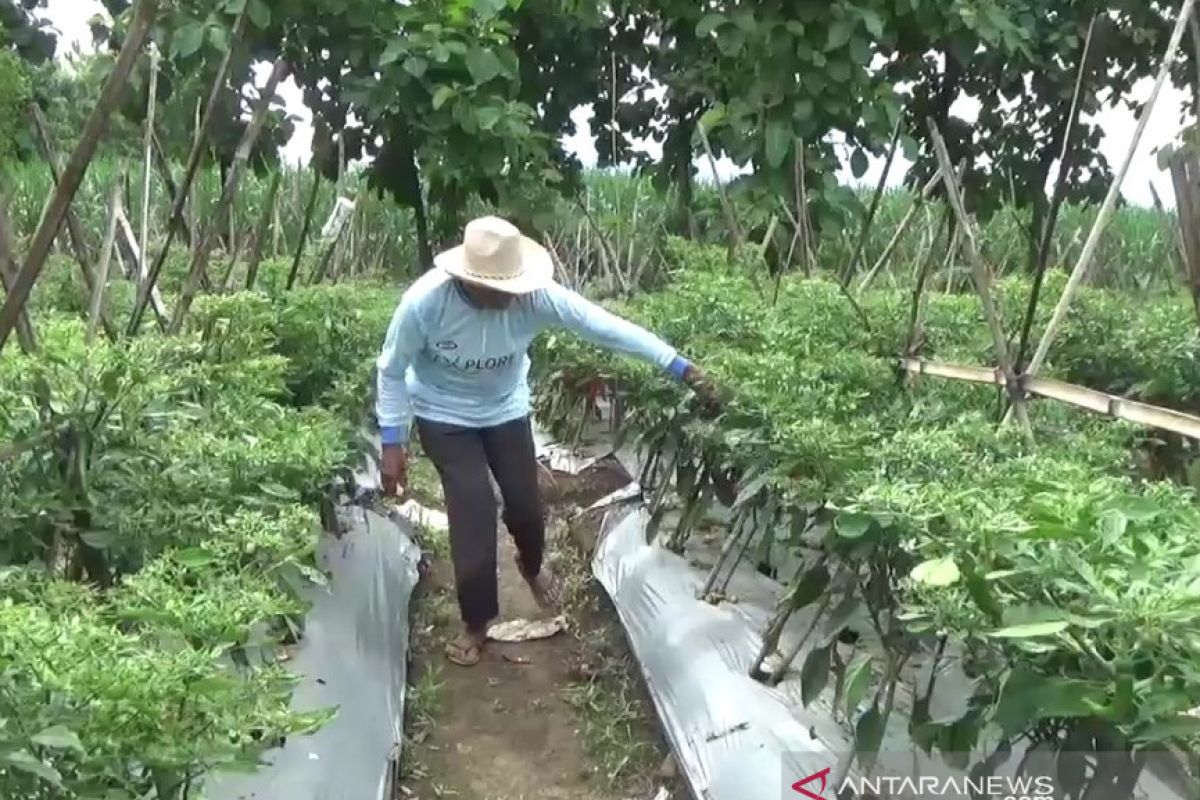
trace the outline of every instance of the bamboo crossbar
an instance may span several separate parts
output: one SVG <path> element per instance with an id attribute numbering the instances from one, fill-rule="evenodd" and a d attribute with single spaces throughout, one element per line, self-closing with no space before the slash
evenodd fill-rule
<path id="1" fill-rule="evenodd" d="M 1020 375 L 1017 380 L 1022 391 L 1028 394 L 1058 401 L 1098 414 L 1178 434 L 1200 440 L 1200 417 L 1173 410 L 1136 401 L 1069 383 L 1030 375 Z M 916 358 L 901 358 L 898 363 L 907 373 L 1005 387 L 1004 372 L 997 368 L 955 364 Z"/>

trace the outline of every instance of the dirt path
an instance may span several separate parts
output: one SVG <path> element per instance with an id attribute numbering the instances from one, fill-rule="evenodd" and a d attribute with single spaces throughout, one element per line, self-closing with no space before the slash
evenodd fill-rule
<path id="1" fill-rule="evenodd" d="M 612 477 L 580 485 L 579 480 L 560 475 L 547 493 L 551 509 L 550 561 L 567 582 L 569 632 L 547 640 L 516 644 L 490 643 L 479 666 L 462 668 L 445 661 L 441 645 L 458 631 L 452 572 L 442 542 L 433 541 L 431 571 L 420 592 L 413 646 L 413 689 L 405 757 L 405 777 L 398 797 L 426 799 L 449 797 L 472 800 L 650 800 L 664 780 L 657 774 L 665 752 L 658 738 L 651 710 L 641 695 L 622 637 L 614 637 L 613 621 L 595 607 L 596 595 L 583 573 L 585 559 L 570 542 L 564 516 L 611 491 Z M 501 621 L 544 618 L 513 563 L 514 548 L 502 528 L 499 546 Z"/>

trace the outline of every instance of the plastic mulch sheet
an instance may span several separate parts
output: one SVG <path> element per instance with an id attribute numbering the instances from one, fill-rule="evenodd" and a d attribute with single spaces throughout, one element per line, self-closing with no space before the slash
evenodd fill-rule
<path id="1" fill-rule="evenodd" d="M 253 775 L 217 775 L 208 780 L 204 795 L 212 800 L 391 800 L 393 773 L 402 740 L 409 636 L 409 601 L 418 580 L 419 551 L 405 522 L 389 520 L 352 505 L 339 510 L 348 529 L 342 537 L 324 536 L 317 555 L 320 567 L 332 576 L 328 586 L 311 588 L 312 608 L 305 622 L 305 633 L 287 666 L 302 678 L 293 696 L 293 707 L 304 712 L 336 707 L 336 717 L 314 735 L 291 738 L 280 748 L 264 754 L 269 765 Z"/>
<path id="2" fill-rule="evenodd" d="M 805 704 L 800 671 L 811 645 L 807 642 L 776 687 L 754 680 L 749 674 L 784 586 L 743 559 L 735 569 L 718 605 L 700 599 L 704 583 L 722 545 L 721 534 L 693 535 L 680 555 L 658 545 L 679 517 L 668 512 L 654 542 L 647 542 L 649 515 L 635 481 L 592 507 L 608 509 L 591 569 L 614 603 L 662 724 L 692 795 L 700 800 L 774 800 L 809 797 L 846 798 L 841 789 L 871 787 L 862 780 L 911 777 L 937 779 L 942 790 L 963 786 L 971 776 L 916 748 L 908 732 L 913 686 L 929 687 L 934 641 L 904 669 L 874 768 L 864 775 L 855 752 L 855 730 L 844 709 L 833 708 L 832 675 L 825 691 Z M 630 476 L 641 474 L 642 456 L 628 447 L 614 452 L 607 432 L 593 432 L 583 453 L 539 432 L 538 443 L 542 460 L 574 474 L 612 454 Z M 973 689 L 951 644 L 940 664 L 929 708 L 932 720 L 952 721 L 962 717 Z M 1195 794 L 1179 782 L 1179 761 L 1169 754 L 1152 755 L 1133 794 L 1140 800 L 1174 800 Z M 844 664 L 863 653 L 873 655 L 877 676 L 885 653 L 870 622 L 860 613 L 846 621 L 859 636 L 857 645 L 836 645 Z M 1015 745 L 1008 760 L 995 765 L 992 774 L 1005 779 L 1057 773 L 1055 765 L 1035 751 L 1018 773 L 1029 746 Z M 815 619 L 817 603 L 791 616 L 780 639 L 779 652 L 793 651 L 812 629 L 819 640 L 827 620 Z M 804 565 L 802 554 L 790 553 L 773 565 L 782 581 Z M 777 653 L 763 665 L 769 673 L 781 662 Z M 711 520 L 719 531 L 728 521 L 717 515 Z M 857 719 L 868 707 L 861 704 L 852 716 Z M 968 797 L 944 791 L 937 796 Z M 765 529 L 755 536 L 774 535 Z"/>

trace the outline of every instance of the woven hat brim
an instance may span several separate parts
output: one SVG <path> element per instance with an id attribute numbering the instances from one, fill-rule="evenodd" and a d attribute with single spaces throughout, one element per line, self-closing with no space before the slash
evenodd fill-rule
<path id="1" fill-rule="evenodd" d="M 521 273 L 509 278 L 494 278 L 472 271 L 466 259 L 465 246 L 460 245 L 436 256 L 434 262 L 437 267 L 453 277 L 469 283 L 512 294 L 530 294 L 554 283 L 554 261 L 547 249 L 530 238 L 522 236 L 520 241 L 521 259 Z"/>

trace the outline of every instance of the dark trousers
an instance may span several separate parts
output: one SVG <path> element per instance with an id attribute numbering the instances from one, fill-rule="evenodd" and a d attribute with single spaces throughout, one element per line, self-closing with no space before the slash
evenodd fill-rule
<path id="1" fill-rule="evenodd" d="M 491 428 L 467 428 L 417 419 L 417 427 L 422 447 L 439 473 L 443 485 L 458 600 L 463 621 L 471 630 L 480 631 L 499 616 L 497 560 L 497 505 L 489 476 L 489 469 L 499 486 L 504 506 L 503 520 L 517 547 L 522 568 L 527 577 L 540 574 L 544 552 L 545 526 L 530 419 L 525 418 Z"/>

